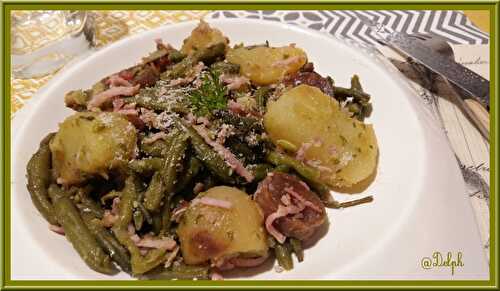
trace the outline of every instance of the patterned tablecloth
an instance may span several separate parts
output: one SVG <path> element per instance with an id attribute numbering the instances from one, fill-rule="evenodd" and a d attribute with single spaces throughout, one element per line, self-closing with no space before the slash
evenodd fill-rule
<path id="1" fill-rule="evenodd" d="M 460 11 L 214 11 L 96 11 L 96 45 L 98 49 L 126 36 L 160 26 L 183 21 L 205 18 L 253 18 L 288 23 L 326 32 L 336 37 L 347 38 L 368 44 L 376 44 L 372 35 L 359 20 L 360 15 L 376 20 L 395 30 L 410 33 L 424 33 L 444 37 L 453 47 L 456 60 L 487 78 L 489 77 L 489 35 L 478 29 Z M 468 194 L 474 209 L 486 252 L 489 257 L 489 155 L 490 151 L 489 144 L 479 133 L 456 105 L 447 98 L 446 90 L 435 90 L 432 79 L 431 86 L 421 86 L 418 78 L 412 84 L 417 95 L 421 97 L 422 101 L 435 116 L 437 122 L 441 122 L 456 156 L 468 188 Z M 42 78 L 23 80 L 14 78 L 11 82 L 11 109 L 12 115 L 34 96 L 37 91 L 51 79 L 53 74 Z M 30 50 L 44 45 L 58 23 L 53 23 L 47 26 L 26 27 L 15 41 L 16 50 Z M 378 48 L 404 73 L 414 67 L 386 48 Z"/>

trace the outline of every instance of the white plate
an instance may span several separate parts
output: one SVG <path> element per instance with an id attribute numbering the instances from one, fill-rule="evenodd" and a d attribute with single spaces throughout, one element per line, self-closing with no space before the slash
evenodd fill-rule
<path id="1" fill-rule="evenodd" d="M 228 36 L 233 44 L 242 42 L 253 44 L 269 40 L 272 45 L 295 43 L 306 51 L 320 73 L 331 75 L 338 84 L 347 86 L 351 75 L 358 74 L 366 91 L 372 95 L 374 111 L 371 119 L 379 142 L 380 154 L 377 178 L 365 192 L 375 196 L 373 203 L 343 210 L 328 210 L 330 225 L 325 235 L 312 247 L 306 250 L 304 262 L 295 264 L 294 271 L 279 273 L 270 268 L 261 272 L 246 272 L 241 275 L 247 278 L 276 279 L 488 279 L 489 272 L 472 211 L 458 167 L 445 137 L 406 84 L 398 74 L 389 71 L 372 57 L 327 35 L 279 23 L 250 20 L 210 21 Z M 57 124 L 72 112 L 64 106 L 63 97 L 65 92 L 79 88 L 87 88 L 103 77 L 134 64 L 154 48 L 154 39 L 159 37 L 178 47 L 196 24 L 191 22 L 163 27 L 133 36 L 113 44 L 55 77 L 47 88 L 22 109 L 13 120 L 12 169 L 12 279 L 128 279 L 126 274 L 109 277 L 93 272 L 82 261 L 65 238 L 49 231 L 45 222 L 31 203 L 26 187 L 25 166 L 43 136 L 57 129 Z M 444 254 L 462 252 L 463 267 L 456 267 L 453 277 L 451 268 L 439 267 L 424 269 L 421 265 L 422 258 L 431 256 L 436 250 Z"/>

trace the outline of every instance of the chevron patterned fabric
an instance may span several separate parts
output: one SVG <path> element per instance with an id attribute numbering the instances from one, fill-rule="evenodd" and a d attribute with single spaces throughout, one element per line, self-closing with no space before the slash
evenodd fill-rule
<path id="1" fill-rule="evenodd" d="M 363 16 L 376 21 L 395 31 L 411 34 L 428 34 L 441 37 L 453 44 L 487 44 L 489 40 L 489 35 L 483 32 L 472 24 L 468 18 L 460 11 L 410 10 L 343 10 L 321 11 L 278 11 L 268 10 L 262 11 L 248 10 L 246 11 L 221 11 L 213 13 L 208 17 L 215 18 L 251 18 L 283 22 L 302 26 L 317 30 L 326 32 L 336 37 L 347 38 L 366 43 L 372 44 L 376 43 L 375 37 L 360 20 Z"/>

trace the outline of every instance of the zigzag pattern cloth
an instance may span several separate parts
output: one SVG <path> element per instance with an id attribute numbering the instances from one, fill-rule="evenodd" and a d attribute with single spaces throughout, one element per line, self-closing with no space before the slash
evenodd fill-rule
<path id="1" fill-rule="evenodd" d="M 411 34 L 427 34 L 444 38 L 452 44 L 487 44 L 489 40 L 489 35 L 483 32 L 472 24 L 468 18 L 460 11 L 422 10 L 341 10 L 319 11 L 301 11 L 248 10 L 244 11 L 219 11 L 211 14 L 209 18 L 249 18 L 276 21 L 297 25 L 328 33 L 336 37 L 350 39 L 370 44 L 376 44 L 376 38 L 368 27 L 361 22 L 362 16 L 376 21 L 395 31 Z"/>

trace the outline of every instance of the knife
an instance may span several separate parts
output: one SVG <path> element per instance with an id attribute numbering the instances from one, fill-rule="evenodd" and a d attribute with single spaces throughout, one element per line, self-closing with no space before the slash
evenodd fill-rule
<path id="1" fill-rule="evenodd" d="M 415 38 L 408 37 L 406 34 L 390 30 L 383 25 L 360 14 L 361 21 L 373 31 L 381 43 L 387 45 L 401 54 L 411 58 L 420 63 L 429 69 L 443 76 L 450 82 L 466 92 L 483 106 L 489 112 L 489 98 L 490 85 L 489 81 L 462 65 L 442 55 L 438 54 L 419 40 Z"/>

